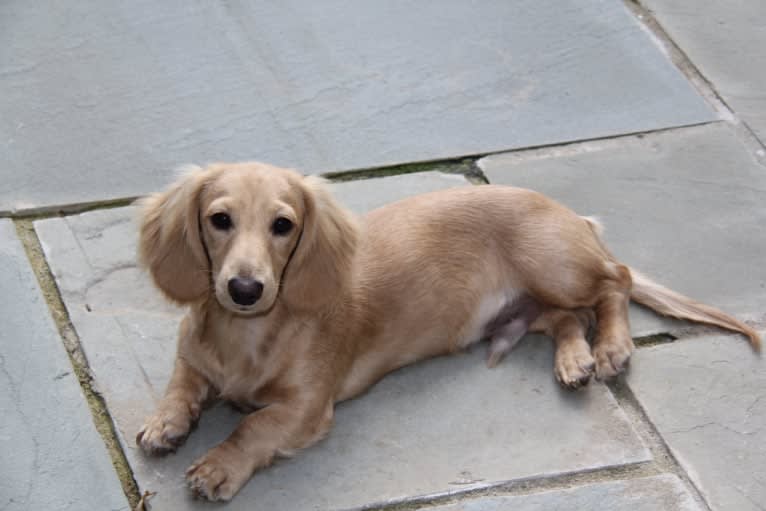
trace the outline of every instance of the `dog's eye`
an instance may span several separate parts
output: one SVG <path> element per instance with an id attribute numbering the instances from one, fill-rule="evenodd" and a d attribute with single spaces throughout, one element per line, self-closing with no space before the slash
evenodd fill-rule
<path id="1" fill-rule="evenodd" d="M 231 217 L 225 213 L 215 213 L 209 218 L 212 224 L 216 229 L 226 231 L 232 228 L 232 224 Z"/>
<path id="2" fill-rule="evenodd" d="M 272 225 L 272 232 L 276 235 L 280 236 L 285 235 L 290 232 L 293 227 L 293 223 L 289 219 L 282 217 L 278 217 Z"/>

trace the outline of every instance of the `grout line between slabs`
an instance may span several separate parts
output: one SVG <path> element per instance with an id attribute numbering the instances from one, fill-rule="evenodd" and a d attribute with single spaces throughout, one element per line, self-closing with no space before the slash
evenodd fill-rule
<path id="1" fill-rule="evenodd" d="M 87 360 L 74 327 L 71 322 L 65 305 L 59 291 L 31 219 L 13 219 L 17 234 L 21 241 L 28 259 L 65 348 L 92 415 L 93 422 L 106 447 L 125 494 L 133 510 L 140 500 L 139 490 L 116 433 L 115 426 L 103 397 L 94 389 L 92 377 Z"/>
<path id="2" fill-rule="evenodd" d="M 591 484 L 625 481 L 668 474 L 664 467 L 654 461 L 647 461 L 621 465 L 604 467 L 560 474 L 535 476 L 475 489 L 458 491 L 446 494 L 419 497 L 400 501 L 354 508 L 353 511 L 404 511 L 427 510 L 434 507 L 467 502 L 481 498 L 494 497 L 514 497 L 539 494 L 543 492 L 567 490 Z M 702 510 L 709 511 L 707 506 L 703 505 Z"/>
<path id="3" fill-rule="evenodd" d="M 623 375 L 613 381 L 606 384 L 607 386 L 628 418 L 638 435 L 649 450 L 654 462 L 662 472 L 675 474 L 680 479 L 701 509 L 710 511 L 710 507 L 695 484 L 673 454 L 661 434 L 657 430 L 625 380 Z"/>
<path id="4" fill-rule="evenodd" d="M 749 126 L 737 116 L 736 112 L 730 107 L 716 89 L 713 83 L 703 75 L 699 68 L 694 64 L 690 58 L 672 38 L 654 15 L 653 11 L 644 5 L 641 0 L 623 0 L 626 6 L 637 18 L 641 27 L 647 31 L 653 40 L 667 56 L 671 61 L 710 105 L 734 130 L 744 144 L 753 154 L 760 163 L 766 165 L 766 143 L 760 140 Z"/>
<path id="5" fill-rule="evenodd" d="M 398 165 L 329 172 L 320 175 L 335 183 L 435 171 L 465 176 L 468 181 L 474 184 L 486 184 L 490 182 L 480 166 L 480 160 L 486 157 L 501 154 L 517 155 L 521 158 L 555 156 L 594 150 L 610 143 L 618 144 L 627 139 L 657 136 L 665 133 L 698 128 L 723 121 L 715 120 L 706 122 L 655 129 L 638 132 L 624 133 L 578 140 L 501 150 L 455 158 L 402 164 Z M 7 218 L 30 221 L 54 217 L 74 215 L 96 210 L 103 210 L 130 206 L 141 196 L 130 196 L 111 199 L 54 205 L 14 210 L 0 210 L 0 218 Z"/>
<path id="6" fill-rule="evenodd" d="M 664 474 L 654 461 L 647 461 L 615 466 L 611 466 L 553 475 L 544 475 L 525 478 L 474 489 L 460 490 L 444 494 L 416 497 L 393 502 L 376 504 L 354 508 L 346 511 L 403 511 L 426 510 L 434 507 L 470 501 L 475 499 L 489 497 L 516 496 L 531 495 L 547 491 L 563 490 L 585 485 L 612 481 L 636 479 Z"/>
<path id="7" fill-rule="evenodd" d="M 558 475 L 533 477 L 480 488 L 437 495 L 418 497 L 399 501 L 353 508 L 358 511 L 403 511 L 426 510 L 439 506 L 464 502 L 487 497 L 529 495 L 547 491 L 563 490 L 585 485 L 612 481 L 638 479 L 665 474 L 671 474 L 679 478 L 699 508 L 705 511 L 712 511 L 694 483 L 672 453 L 661 435 L 654 426 L 622 376 L 616 380 L 606 384 L 638 436 L 649 451 L 652 459 L 647 461 L 573 472 Z M 672 342 L 675 337 L 664 334 L 636 339 L 651 341 L 650 345 L 667 342 Z"/>
<path id="8" fill-rule="evenodd" d="M 139 198 L 136 196 L 119 198 L 48 206 L 44 206 L 18 210 L 0 210 L 0 218 L 4 217 L 22 220 L 27 220 L 32 221 L 40 219 L 62 216 L 66 216 L 78 214 L 96 210 L 105 210 L 129 206 Z"/>
<path id="9" fill-rule="evenodd" d="M 514 163 L 539 160 L 551 158 L 564 158 L 584 154 L 618 148 L 625 143 L 638 140 L 649 141 L 659 138 L 669 133 L 701 131 L 712 125 L 730 124 L 722 120 L 716 120 L 705 122 L 668 128 L 663 128 L 641 132 L 612 136 L 541 146 L 527 147 L 490 154 L 483 156 L 477 160 L 477 165 L 481 168 L 483 158 L 492 156 L 501 155 Z"/>
<path id="10" fill-rule="evenodd" d="M 386 166 L 326 172 L 320 175 L 336 183 L 374 178 L 378 178 L 422 172 L 437 171 L 445 173 L 463 175 L 470 179 L 471 177 L 480 178 L 484 175 L 474 163 L 481 156 L 470 155 L 461 157 L 415 162 Z"/>

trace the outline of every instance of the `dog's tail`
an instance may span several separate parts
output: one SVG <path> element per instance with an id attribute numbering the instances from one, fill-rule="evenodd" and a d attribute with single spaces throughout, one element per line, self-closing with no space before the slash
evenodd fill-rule
<path id="1" fill-rule="evenodd" d="M 663 315 L 705 324 L 716 326 L 745 335 L 755 351 L 761 351 L 761 340 L 759 335 L 755 330 L 739 320 L 711 306 L 705 305 L 659 284 L 634 269 L 630 268 L 633 283 L 631 294 L 631 299 Z M 582 217 L 588 224 L 606 252 L 609 253 L 602 241 L 604 229 L 600 221 L 595 217 Z"/>
<path id="2" fill-rule="evenodd" d="M 639 272 L 631 268 L 630 270 L 633 282 L 631 294 L 631 299 L 661 314 L 672 317 L 716 326 L 745 335 L 754 349 L 760 352 L 761 340 L 759 335 L 755 330 L 739 320 L 713 307 L 701 303 L 662 286 Z"/>

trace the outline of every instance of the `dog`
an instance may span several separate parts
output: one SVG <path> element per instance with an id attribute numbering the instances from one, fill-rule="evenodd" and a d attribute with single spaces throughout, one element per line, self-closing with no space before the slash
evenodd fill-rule
<path id="1" fill-rule="evenodd" d="M 336 203 L 322 179 L 261 163 L 251 162 L 193 167 L 165 191 L 141 200 L 139 258 L 162 293 L 172 301 L 189 307 L 180 325 L 175 366 L 163 399 L 137 435 L 136 442 L 148 455 L 174 451 L 185 439 L 207 401 L 219 397 L 250 411 L 227 439 L 193 463 L 186 473 L 187 482 L 196 497 L 229 501 L 256 471 L 321 439 L 331 427 L 335 403 L 357 396 L 394 369 L 426 358 L 455 352 L 483 339 L 490 339 L 487 365 L 494 366 L 526 332 L 541 332 L 555 339 L 554 373 L 560 384 L 574 389 L 587 383 L 593 373 L 598 380 L 612 378 L 624 369 L 634 348 L 628 324 L 628 304 L 631 299 L 665 315 L 721 327 L 745 335 L 756 350 L 761 342 L 755 330 L 729 315 L 664 288 L 613 258 L 601 240 L 599 224 L 534 191 L 511 187 L 490 185 L 455 188 L 408 198 L 375 210 L 360 219 Z M 588 330 L 595 330 L 591 346 Z"/>

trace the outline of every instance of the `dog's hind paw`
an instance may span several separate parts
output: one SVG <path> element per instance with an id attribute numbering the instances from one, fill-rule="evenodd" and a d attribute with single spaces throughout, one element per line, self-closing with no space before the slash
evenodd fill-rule
<path id="1" fill-rule="evenodd" d="M 596 377 L 600 382 L 614 377 L 623 372 L 627 367 L 633 350 L 632 341 L 629 345 L 623 343 L 609 342 L 605 342 L 597 343 L 593 350 L 593 354 L 596 362 L 595 367 L 595 371 Z"/>
<path id="2" fill-rule="evenodd" d="M 577 389 L 588 384 L 595 368 L 595 361 L 589 350 L 565 351 L 558 350 L 556 354 L 554 369 L 555 375 L 559 383 L 563 386 L 570 389 Z"/>

